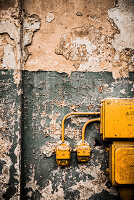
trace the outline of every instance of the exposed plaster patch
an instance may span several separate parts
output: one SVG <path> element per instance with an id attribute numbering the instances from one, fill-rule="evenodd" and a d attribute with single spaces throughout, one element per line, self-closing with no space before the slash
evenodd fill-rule
<path id="1" fill-rule="evenodd" d="M 31 44 L 32 42 L 32 40 L 34 33 L 35 32 L 40 29 L 40 19 L 37 15 L 33 14 L 35 15 L 30 15 L 30 16 L 28 15 L 24 16 L 23 29 L 23 44 L 25 48 L 26 46 Z"/>
<path id="2" fill-rule="evenodd" d="M 51 12 L 47 14 L 45 18 L 45 21 L 49 23 L 51 23 L 55 18 L 52 12 Z"/>
<path id="3" fill-rule="evenodd" d="M 11 147 L 11 144 L 7 138 L 4 138 L 0 133 L 0 155 L 1 163 L 3 160 L 5 164 L 3 166 L 2 170 L 2 174 L 0 174 L 0 199 L 4 198 L 2 196 L 6 191 L 9 186 L 8 185 L 10 177 L 10 168 L 12 164 L 11 159 L 9 154 L 8 156 L 9 151 Z"/>
<path id="4" fill-rule="evenodd" d="M 41 118 L 40 123 L 42 128 L 44 128 L 44 132 L 43 130 L 45 136 L 50 136 L 54 138 L 55 139 L 59 139 L 61 135 L 61 127 L 59 123 L 57 121 L 60 115 L 60 113 L 53 113 L 53 110 L 52 113 L 49 115 L 48 116 L 50 120 L 50 122 L 49 127 L 46 127 L 46 113 L 44 110 L 41 114 Z M 33 114 L 34 116 L 32 117 L 35 117 L 35 115 Z"/>
<path id="5" fill-rule="evenodd" d="M 125 89 L 121 89 L 123 90 L 120 90 L 121 95 L 122 94 L 126 94 L 126 90 Z"/>
<path id="6" fill-rule="evenodd" d="M 87 117 L 80 117 L 80 116 L 78 117 L 74 116 L 76 117 L 72 116 L 71 119 L 71 124 L 75 124 L 78 126 L 74 128 L 75 127 L 72 127 L 68 124 L 66 128 L 65 129 L 65 139 L 66 137 L 66 136 L 71 139 L 74 140 L 75 140 L 76 144 L 77 143 L 81 140 L 82 134 L 82 126 L 83 128 L 82 124 L 88 121 L 90 119 Z"/>
<path id="7" fill-rule="evenodd" d="M 36 180 L 35 179 L 35 168 L 36 167 L 32 166 L 32 175 L 28 178 L 31 180 L 27 181 L 26 182 L 26 188 L 31 188 L 32 190 L 32 192 L 34 192 L 39 189 L 39 185 L 38 185 Z M 29 191 L 28 196 L 31 197 L 32 193 L 30 192 Z"/>
<path id="8" fill-rule="evenodd" d="M 12 67 L 17 68 L 16 62 L 15 59 L 14 50 L 12 45 L 11 44 L 7 44 L 4 48 L 4 53 L 2 67 L 3 68 L 8 69 L 6 68 L 10 69 L 14 68 Z"/>
<path id="9" fill-rule="evenodd" d="M 52 200 L 58 200 L 56 199 L 60 200 L 64 200 L 65 199 L 64 196 L 64 191 L 61 184 L 60 183 L 58 187 L 56 192 L 55 190 L 53 194 L 52 191 L 53 191 L 52 187 L 52 183 L 49 181 L 47 186 L 43 189 L 42 188 L 41 193 L 42 197 L 39 199 L 43 200 L 46 199 L 50 200 L 54 199 Z"/>
<path id="10" fill-rule="evenodd" d="M 62 114 L 58 113 L 55 113 L 51 112 L 53 113 L 49 115 L 50 120 L 51 118 L 50 127 L 50 133 L 55 135 L 59 135 L 59 131 L 60 127 L 57 122 L 58 117 Z"/>
<path id="11" fill-rule="evenodd" d="M 87 54 L 88 52 L 91 56 L 93 52 L 96 48 L 97 47 L 93 44 L 92 43 L 91 41 L 86 38 L 82 38 L 78 37 L 79 38 L 75 38 L 77 39 L 73 41 L 74 45 L 74 47 L 75 45 L 77 49 L 78 47 L 79 49 L 80 45 L 85 45 L 87 52 Z"/>
<path id="12" fill-rule="evenodd" d="M 65 132 L 65 139 L 66 137 L 66 136 L 71 139 L 73 139 L 77 142 L 79 142 L 79 141 L 81 138 L 81 130 L 77 127 L 78 128 L 73 128 L 69 126 L 71 125 L 67 125 Z"/>
<path id="13" fill-rule="evenodd" d="M 24 66 L 26 61 L 27 60 L 29 55 L 28 48 L 27 46 L 31 44 L 34 33 L 35 32 L 40 29 L 40 20 L 38 16 L 36 15 L 26 15 L 24 16 L 23 31 L 23 40 L 22 47 L 20 45 L 20 26 L 17 26 L 16 23 L 11 20 L 12 19 L 8 20 L 4 19 L 0 20 L 0 35 L 8 34 L 11 40 L 10 44 L 9 41 L 5 42 L 1 48 L 1 58 L 2 62 L 1 64 L 1 68 L 8 69 L 17 69 L 21 70 L 21 48 L 22 48 L 23 56 L 22 65 L 23 63 L 22 70 Z M 15 80 L 18 86 L 19 84 L 20 78 L 18 75 L 18 80 Z M 17 70 L 16 74 L 18 72 Z"/>
<path id="14" fill-rule="evenodd" d="M 26 62 L 30 53 L 29 54 L 28 47 L 32 42 L 33 37 L 35 32 L 40 29 L 40 25 L 41 25 L 40 19 L 37 15 L 33 14 L 34 15 L 26 15 L 24 16 L 23 27 L 23 45 L 22 49 L 23 53 L 23 69 L 24 67 Z"/>
<path id="15" fill-rule="evenodd" d="M 13 73 L 14 77 L 14 82 L 17 86 L 18 88 L 21 80 L 21 72 L 22 74 L 21 70 L 16 69 L 15 71 L 14 69 L 14 75 Z M 17 89 L 18 95 L 21 95 L 22 92 L 20 88 L 18 91 Z"/>
<path id="16" fill-rule="evenodd" d="M 46 157 L 48 157 L 52 156 L 52 155 L 54 152 L 56 145 L 57 147 L 57 142 L 52 142 L 54 143 L 49 142 L 46 142 L 46 144 L 40 148 L 41 152 L 42 153 L 46 155 Z"/>
<path id="17" fill-rule="evenodd" d="M 115 54 L 114 59 L 116 61 L 120 60 L 119 59 L 119 54 Z"/>
<path id="18" fill-rule="evenodd" d="M 75 34 L 75 30 L 74 32 L 72 31 L 69 35 L 65 34 L 65 35 L 61 37 L 60 42 L 56 49 L 55 48 L 55 53 L 59 55 L 62 55 L 68 60 L 80 62 L 81 61 L 87 61 L 89 56 L 90 58 L 93 53 L 94 50 L 95 52 L 96 46 L 86 37 L 76 37 Z"/>
<path id="19" fill-rule="evenodd" d="M 6 121 L 4 121 L 0 116 L 0 130 L 4 131 L 6 129 L 7 125 Z"/>
<path id="20" fill-rule="evenodd" d="M 133 63 L 133 52 L 131 49 L 127 50 L 125 49 L 121 52 L 115 50 L 112 44 L 113 39 L 113 35 L 110 36 L 108 35 L 103 34 L 102 29 L 98 29 L 92 25 L 87 24 L 82 27 L 79 27 L 71 30 L 69 34 L 65 34 L 61 37 L 60 41 L 55 50 L 56 55 L 62 55 L 68 60 L 70 60 L 77 71 L 91 71 L 95 72 L 100 71 L 111 71 L 113 74 L 113 78 L 115 79 L 123 77 L 125 78 L 129 76 L 129 71 L 133 71 L 134 70 Z M 116 27 L 115 29 L 115 33 L 119 33 Z"/>
<path id="21" fill-rule="evenodd" d="M 3 54 L 1 56 L 1 60 L 2 60 L 1 64 L 1 68 L 8 69 L 20 69 L 20 36 L 20 28 L 16 26 L 17 25 L 13 22 L 8 20 L 4 20 L 4 19 L 0 21 L 0 33 L 1 37 L 3 34 L 3 45 L 1 47 L 2 51 L 3 49 Z M 10 40 L 9 41 L 8 37 L 5 37 L 6 35 L 9 36 Z"/>
<path id="22" fill-rule="evenodd" d="M 114 20 L 114 22 L 117 26 L 120 31 L 119 33 L 114 36 L 114 41 L 113 39 L 112 44 L 116 50 L 121 52 L 123 49 L 128 48 L 134 49 L 134 2 L 131 0 L 128 1 L 124 0 L 119 0 L 118 3 L 118 7 L 112 8 L 108 10 L 108 15 L 110 19 Z"/>
<path id="23" fill-rule="evenodd" d="M 14 40 L 15 40 L 16 44 L 20 42 L 20 35 L 19 28 L 15 25 L 16 24 L 10 21 L 4 20 L 0 20 L 0 34 L 4 34 L 5 33 L 9 34 L 10 38 Z"/>
<path id="24" fill-rule="evenodd" d="M 20 166 L 20 157 L 21 153 L 20 140 L 21 139 L 20 136 L 20 132 L 18 131 L 15 133 L 17 138 L 16 147 L 14 151 L 14 155 L 16 155 L 17 159 L 17 161 L 14 166 L 16 170 L 17 173 L 16 174 L 18 175 L 14 176 L 18 181 L 18 185 L 15 186 L 19 188 L 18 192 L 19 190 L 20 192 L 20 173 L 21 175 Z M 19 117 L 20 119 L 20 116 Z"/>
<path id="25" fill-rule="evenodd" d="M 100 164 L 97 166 L 88 166 L 88 167 L 85 165 L 79 165 L 80 171 L 84 172 L 82 173 L 90 174 L 90 175 L 95 178 L 93 180 L 89 180 L 83 181 L 81 180 L 78 182 L 73 186 L 71 186 L 69 190 L 78 190 L 80 193 L 80 199 L 81 199 L 85 200 L 89 198 L 94 194 L 98 194 L 105 190 L 112 194 L 116 196 L 118 195 L 117 191 L 112 187 L 109 189 L 107 188 L 106 183 L 108 180 L 104 173 L 101 169 L 101 165 Z"/>
<path id="26" fill-rule="evenodd" d="M 81 71 L 89 71 L 91 67 L 91 72 L 93 67 L 95 72 L 96 71 L 98 70 L 99 63 L 99 59 L 95 58 L 91 57 L 93 58 L 89 58 L 88 60 L 89 61 L 81 64 L 80 63 L 78 70 Z"/>

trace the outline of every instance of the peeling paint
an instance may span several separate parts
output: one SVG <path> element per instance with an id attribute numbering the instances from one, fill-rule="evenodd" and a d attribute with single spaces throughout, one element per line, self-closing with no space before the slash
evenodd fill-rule
<path id="1" fill-rule="evenodd" d="M 6 193 L 7 187 L 8 189 L 8 184 L 10 177 L 10 168 L 12 164 L 10 156 L 9 157 L 8 153 L 10 149 L 12 144 L 11 143 L 7 138 L 4 139 L 1 133 L 0 135 L 0 154 L 1 162 L 4 162 L 4 164 L 2 168 L 2 173 L 0 175 L 0 184 L 1 182 L 0 186 L 1 190 L 0 188 L 0 197 L 2 200 L 2 196 L 5 191 Z M 3 125 L 2 129 L 4 127 Z"/>
<path id="2" fill-rule="evenodd" d="M 0 34 L 7 34 L 11 40 L 10 43 L 9 43 L 8 39 L 7 42 L 3 40 L 3 52 L 1 60 L 2 60 L 1 64 L 1 68 L 4 69 L 20 69 L 20 44 L 19 46 L 20 38 L 20 28 L 16 26 L 13 22 L 6 20 L 5 21 L 4 19 L 0 21 Z"/>
<path id="3" fill-rule="evenodd" d="M 130 71 L 134 71 L 133 60 L 133 56 L 134 52 L 132 43 L 133 39 L 133 5 L 130 1 L 125 8 L 125 1 L 121 0 L 118 4 L 111 0 L 111 1 L 96 3 L 96 7 L 93 3 L 87 1 L 83 2 L 79 1 L 75 2 L 74 1 L 63 4 L 61 0 L 57 6 L 56 2 L 47 3 L 48 7 L 44 10 L 39 11 L 38 7 L 43 4 L 40 0 L 38 5 L 34 3 L 35 7 L 31 9 L 28 3 L 24 4 L 29 13 L 34 11 L 40 16 L 41 22 L 41 26 L 40 30 L 33 39 L 33 43 L 29 46 L 30 56 L 25 65 L 25 70 L 39 70 L 52 71 L 65 72 L 69 74 L 73 71 L 95 71 L 93 72 L 107 71 L 112 72 L 114 79 L 122 78 L 127 78 Z M 49 28 L 44 18 L 49 13 L 54 13 L 54 22 L 49 24 Z M 124 44 L 121 49 L 121 51 L 118 49 L 122 44 Z M 125 27 L 128 25 L 129 23 L 129 27 Z M 38 53 L 39 57 L 36 56 Z M 118 13 L 121 12 L 121 15 Z"/>
<path id="4" fill-rule="evenodd" d="M 0 164 L 1 168 L 0 179 L 0 199 L 19 199 L 20 189 L 20 114 L 19 109 L 20 111 L 20 105 L 18 93 L 18 89 L 15 84 L 14 82 L 14 78 L 13 76 L 14 72 L 9 70 L 8 71 L 4 70 L 6 71 L 0 71 L 0 148 L 0 155 L 1 159 Z"/>
<path id="5" fill-rule="evenodd" d="M 110 193 L 114 194 L 116 197 L 118 194 L 117 192 L 113 187 L 109 189 L 106 186 L 106 181 L 108 180 L 104 173 L 100 168 L 101 168 L 100 164 L 99 166 L 93 167 L 92 166 L 87 168 L 86 166 L 80 166 L 80 171 L 84 172 L 85 173 L 89 174 L 95 178 L 93 180 L 81 181 L 79 182 L 75 185 L 69 188 L 69 190 L 78 190 L 80 193 L 80 199 L 81 199 L 85 200 L 90 198 L 93 194 L 98 194 L 102 192 L 104 190 L 108 191 Z"/>
<path id="6" fill-rule="evenodd" d="M 0 33 L 3 34 L 7 34 L 5 33 L 9 34 L 10 38 L 16 41 L 16 44 L 19 43 L 20 39 L 19 33 L 20 35 L 18 27 L 15 25 L 15 23 L 5 20 L 1 20 L 0 23 Z"/>
<path id="7" fill-rule="evenodd" d="M 48 200 L 55 199 L 53 200 L 59 199 L 60 200 L 64 200 L 64 196 L 63 189 L 61 185 L 58 186 L 57 191 L 54 192 L 54 194 L 52 194 L 52 187 L 51 189 L 52 185 L 50 183 L 47 187 L 42 190 L 42 195 L 41 200 L 45 199 L 46 197 Z"/>
<path id="8" fill-rule="evenodd" d="M 23 49 L 22 47 L 23 53 L 23 68 L 24 70 L 25 63 L 27 60 L 30 54 L 29 49 L 28 51 L 28 46 L 31 45 L 34 34 L 34 33 L 40 29 L 40 19 L 37 15 L 33 14 L 34 15 L 29 15 L 25 14 L 24 16 L 23 27 Z"/>
<path id="9" fill-rule="evenodd" d="M 92 111 L 99 111 L 100 103 L 101 99 L 111 97 L 132 97 L 133 79 L 133 73 L 130 73 L 130 78 L 113 80 L 111 73 L 107 72 L 100 73 L 94 72 L 73 72 L 70 77 L 66 73 L 50 72 L 31 72 L 25 71 L 23 76 L 24 80 L 24 92 L 25 96 L 24 101 L 24 125 L 25 135 L 24 148 L 25 149 L 23 158 L 24 165 L 22 170 L 24 175 L 23 178 L 25 183 L 24 188 L 23 198 L 27 198 L 52 199 L 60 198 L 59 193 L 62 199 L 94 199 L 94 195 L 98 195 L 98 199 L 107 195 L 107 198 L 116 199 L 120 199 L 116 188 L 112 186 L 105 171 L 108 166 L 108 157 L 105 151 L 106 145 L 100 140 L 99 125 L 96 123 L 88 126 L 86 130 L 85 139 L 90 145 L 92 154 L 88 163 L 84 164 L 78 164 L 75 149 L 76 145 L 81 139 L 82 128 L 85 122 L 91 118 L 89 117 L 79 117 L 73 116 L 65 120 L 65 141 L 69 143 L 72 149 L 70 165 L 67 168 L 58 167 L 55 161 L 54 149 L 61 141 L 61 122 L 63 117 L 72 110 L 78 111 L 87 111 L 88 107 Z"/>
<path id="10" fill-rule="evenodd" d="M 123 49 L 127 48 L 134 49 L 134 33 L 133 35 L 134 29 L 134 4 L 133 0 L 125 1 L 127 0 L 119 0 L 118 2 L 118 6 L 115 7 L 108 10 L 108 15 L 110 19 L 112 19 L 120 31 L 120 33 L 119 33 L 114 36 L 114 41 L 113 39 L 112 44 L 116 50 L 121 52 Z"/>
<path id="11" fill-rule="evenodd" d="M 2 68 L 7 68 L 11 69 L 13 65 L 15 67 L 16 67 L 16 63 L 15 58 L 13 47 L 11 44 L 7 44 L 4 48 L 4 54 L 3 59 Z"/>
<path id="12" fill-rule="evenodd" d="M 53 152 L 54 154 L 55 148 L 57 145 L 57 143 L 56 142 L 50 143 L 52 142 L 48 142 L 43 146 L 41 147 L 41 151 L 44 155 L 45 153 L 45 156 L 49 157 L 52 156 Z"/>
<path id="13" fill-rule="evenodd" d="M 24 47 L 25 46 L 30 45 L 32 41 L 32 39 L 34 32 L 35 32 L 40 29 L 40 20 L 38 16 L 36 15 L 32 15 L 30 16 L 25 16 L 23 24 L 23 35 L 24 33 L 23 38 Z"/>
<path id="14" fill-rule="evenodd" d="M 47 14 L 45 20 L 47 21 L 45 22 L 51 23 L 55 18 L 52 12 L 51 12 Z"/>
<path id="15" fill-rule="evenodd" d="M 63 55 L 66 59 L 72 61 L 74 66 L 76 70 L 81 71 L 95 71 L 93 72 L 102 71 L 112 71 L 113 75 L 113 78 L 117 79 L 118 78 L 125 77 L 123 78 L 128 77 L 129 70 L 133 71 L 133 67 L 130 68 L 128 62 L 128 57 L 124 54 L 127 52 L 116 52 L 113 47 L 112 44 L 113 38 L 109 36 L 103 35 L 101 30 L 96 29 L 94 26 L 85 25 L 84 27 L 74 29 L 68 34 L 63 35 L 61 38 L 57 48 L 56 47 L 55 53 L 59 55 Z M 129 64 L 132 58 L 133 52 L 129 58 Z M 126 60 L 121 60 L 124 56 Z M 94 37 L 89 36 L 94 34 Z M 107 40 L 109 42 L 106 44 Z"/>

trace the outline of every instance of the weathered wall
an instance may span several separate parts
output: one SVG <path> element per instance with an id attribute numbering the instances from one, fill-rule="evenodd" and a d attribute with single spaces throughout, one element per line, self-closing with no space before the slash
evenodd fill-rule
<path id="1" fill-rule="evenodd" d="M 84 200 L 89 199 L 97 199 L 110 200 L 120 199 L 115 188 L 111 186 L 105 171 L 108 166 L 108 155 L 106 155 L 105 149 L 107 145 L 101 141 L 99 130 L 99 126 L 96 122 L 93 126 L 88 126 L 86 133 L 86 138 L 92 149 L 92 153 L 90 161 L 85 164 L 78 164 L 74 150 L 76 145 L 81 139 L 82 126 L 90 118 L 84 117 L 73 117 L 66 120 L 66 141 L 68 141 L 73 149 L 71 155 L 71 163 L 69 167 L 58 167 L 55 161 L 54 149 L 60 140 L 61 136 L 61 121 L 64 115 L 72 111 L 99 111 L 101 98 L 110 97 L 133 97 L 132 89 L 133 85 L 132 80 L 134 80 L 134 74 L 130 74 L 130 78 L 115 81 L 110 72 L 105 72 L 101 73 L 95 72 L 73 72 L 70 77 L 66 73 L 50 72 L 29 72 L 25 71 L 23 79 L 24 81 L 24 132 L 25 134 L 23 138 L 23 166 L 22 170 L 23 176 L 23 199 L 62 199 L 80 199 Z"/>
<path id="2" fill-rule="evenodd" d="M 11 200 L 19 199 L 20 195 L 20 169 L 21 135 L 21 90 L 20 85 L 21 75 L 20 71 L 21 65 L 21 44 L 20 46 L 21 29 L 20 22 L 21 24 L 20 7 L 20 3 L 16 0 L 6 1 L 0 0 L 0 70 L 1 68 L 0 75 L 0 199 L 13 199 Z"/>
<path id="3" fill-rule="evenodd" d="M 133 75 L 134 69 L 134 0 L 98 0 L 94 1 L 88 0 L 60 0 L 56 1 L 50 0 L 26 0 L 0 0 L 0 88 L 1 92 L 0 103 L 1 110 L 0 117 L 0 151 L 1 155 L 0 174 L 1 181 L 0 195 L 0 199 L 19 199 L 21 194 L 21 199 L 120 199 L 117 190 L 112 187 L 105 172 L 108 162 L 107 156 L 104 149 L 107 145 L 100 140 L 99 131 L 99 126 L 96 124 L 87 128 L 87 140 L 91 145 L 93 150 L 91 158 L 88 164 L 78 164 L 76 158 L 75 152 L 72 152 L 72 159 L 70 167 L 62 169 L 56 165 L 53 151 L 54 146 L 59 142 L 61 131 L 61 120 L 64 115 L 71 111 L 99 111 L 100 100 L 106 97 L 134 97 Z M 72 147 L 79 141 L 83 124 L 88 118 L 73 118 L 67 120 L 66 129 L 66 139 L 70 142 Z"/>
<path id="4" fill-rule="evenodd" d="M 17 88 L 15 83 L 14 82 L 14 71 L 12 70 L 7 70 L 5 71 L 0 71 L 0 199 L 19 199 L 20 189 L 20 132 L 21 128 L 20 123 L 20 113 L 21 109 L 20 102 L 20 97 L 18 94 L 18 88 Z"/>
<path id="5" fill-rule="evenodd" d="M 30 15 L 36 13 L 41 20 L 41 25 L 40 30 L 35 34 L 32 45 L 27 48 L 31 53 L 24 69 L 31 70 L 36 70 L 40 69 L 50 71 L 54 71 L 71 73 L 73 71 L 109 71 L 113 72 L 113 78 L 124 77 L 128 77 L 128 72 L 133 70 L 133 64 L 134 34 L 133 35 L 134 27 L 134 4 L 133 0 L 126 1 L 124 0 L 119 0 L 118 3 L 113 0 L 102 0 L 94 1 L 88 0 L 84 1 L 78 0 L 68 1 L 70 0 L 50 1 L 29 1 L 24 1 L 24 7 Z"/>

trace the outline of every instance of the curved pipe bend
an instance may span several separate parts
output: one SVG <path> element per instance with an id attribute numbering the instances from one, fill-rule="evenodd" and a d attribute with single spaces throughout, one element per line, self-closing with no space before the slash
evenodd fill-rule
<path id="1" fill-rule="evenodd" d="M 82 142 L 84 142 L 85 138 L 84 140 L 86 126 L 90 123 L 98 121 L 100 121 L 100 118 L 94 118 L 96 119 L 92 119 L 86 122 L 83 127 L 82 132 Z"/>
<path id="2" fill-rule="evenodd" d="M 83 115 L 87 116 L 85 115 L 100 115 L 100 112 L 81 112 L 77 113 L 73 112 L 75 113 L 69 113 L 66 115 L 64 117 L 62 121 L 62 143 L 64 143 L 64 126 L 66 118 L 72 115 L 81 115 L 79 116 Z"/>

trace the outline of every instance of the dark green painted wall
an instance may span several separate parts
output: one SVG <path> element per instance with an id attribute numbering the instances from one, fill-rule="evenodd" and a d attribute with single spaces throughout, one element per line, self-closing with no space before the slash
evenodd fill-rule
<path id="1" fill-rule="evenodd" d="M 85 111 L 83 112 L 99 111 L 100 107 L 100 102 L 103 98 L 114 97 L 129 98 L 134 97 L 133 90 L 134 73 L 130 73 L 130 77 L 126 79 L 122 79 L 114 80 L 111 73 L 107 72 L 73 72 L 70 76 L 66 73 L 50 72 L 42 72 L 44 71 L 33 72 L 23 71 L 22 78 L 22 88 L 17 88 L 14 82 L 14 70 L 4 70 L 0 72 L 0 111 L 1 145 L 1 149 L 2 155 L 0 165 L 1 188 L 0 199 L 19 199 L 19 193 L 21 192 L 21 199 L 40 199 L 42 200 L 47 199 L 54 200 L 85 199 L 97 200 L 95 199 L 112 200 L 120 199 L 118 192 L 111 184 L 105 171 L 108 166 L 108 156 L 104 149 L 110 144 L 102 142 L 99 132 L 99 124 L 95 123 L 87 127 L 86 132 L 86 139 L 89 143 L 92 149 L 91 157 L 89 162 L 85 164 L 78 164 L 76 157 L 75 146 L 81 138 L 81 132 L 83 125 L 90 117 L 73 117 L 67 119 L 65 125 L 66 129 L 65 134 L 65 138 L 70 144 L 72 148 L 70 166 L 64 168 L 56 165 L 55 158 L 54 149 L 60 140 L 61 136 L 61 123 L 62 119 L 67 113 L 72 112 Z M 20 89 L 24 91 L 21 99 Z M 21 183 L 21 190 L 18 185 Z M 21 154 L 21 163 L 20 161 Z"/>
<path id="2" fill-rule="evenodd" d="M 20 162 L 20 138 L 21 124 L 20 120 L 21 106 L 21 102 L 19 92 L 19 88 L 17 88 L 15 83 L 14 82 L 14 70 L 3 70 L 1 71 L 0 72 L 0 199 L 5 199 L 7 200 L 12 198 L 15 199 L 19 198 L 20 182 L 20 168 L 19 170 Z"/>
<path id="3" fill-rule="evenodd" d="M 66 114 L 72 111 L 99 111 L 100 106 L 100 102 L 103 98 L 114 97 L 119 97 L 126 98 L 133 97 L 132 88 L 132 82 L 134 79 L 134 73 L 130 73 L 130 78 L 126 79 L 114 80 L 111 73 L 107 72 L 98 73 L 92 72 L 73 72 L 70 77 L 66 73 L 48 72 L 32 72 L 24 71 L 23 76 L 24 102 L 24 122 L 23 145 L 23 164 L 22 168 L 23 190 L 23 199 L 97 199 L 110 200 L 120 199 L 115 188 L 112 187 L 105 172 L 105 171 L 108 166 L 108 156 L 105 152 L 105 148 L 109 145 L 101 141 L 99 130 L 99 126 L 97 123 L 87 127 L 86 135 L 86 139 L 89 143 L 92 149 L 92 153 L 90 161 L 86 164 L 78 164 L 76 157 L 76 153 L 72 151 L 70 166 L 65 168 L 57 167 L 55 160 L 55 156 L 53 152 L 55 145 L 60 140 L 61 132 L 61 120 Z M 87 118 L 74 118 L 74 116 L 72 121 L 70 118 L 66 120 L 66 140 L 70 143 L 72 148 L 74 148 L 76 144 L 81 138 L 81 133 L 82 127 Z"/>

